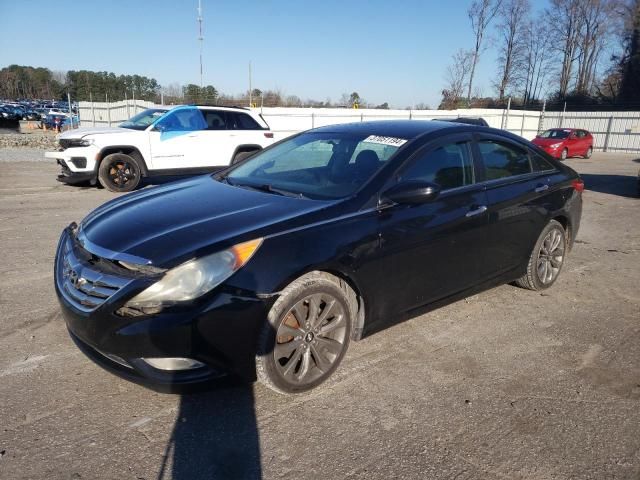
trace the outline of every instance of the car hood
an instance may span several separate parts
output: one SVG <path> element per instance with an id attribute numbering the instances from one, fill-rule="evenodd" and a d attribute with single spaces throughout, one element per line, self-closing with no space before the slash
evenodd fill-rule
<path id="1" fill-rule="evenodd" d="M 81 128 L 67 131 L 61 134 L 59 138 L 63 139 L 72 138 L 82 138 L 87 135 L 104 134 L 112 134 L 117 133 L 121 134 L 127 132 L 132 132 L 136 130 L 129 130 L 117 127 L 95 127 L 93 128 Z"/>
<path id="2" fill-rule="evenodd" d="M 133 261 L 143 259 L 145 263 L 163 267 L 169 267 L 191 258 L 214 252 L 235 243 L 277 232 L 292 225 L 288 220 L 325 208 L 335 202 L 330 202 L 287 197 L 233 186 L 219 182 L 207 174 L 187 180 L 147 189 L 112 200 L 93 211 L 81 222 L 78 237 L 88 250 L 99 256 L 114 259 Z"/>
<path id="3" fill-rule="evenodd" d="M 535 138 L 531 141 L 536 145 L 543 146 L 548 146 L 560 143 L 562 143 L 567 139 L 549 138 Z"/>

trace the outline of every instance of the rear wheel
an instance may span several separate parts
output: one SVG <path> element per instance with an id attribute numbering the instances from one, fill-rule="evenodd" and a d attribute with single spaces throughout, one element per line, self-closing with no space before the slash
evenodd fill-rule
<path id="1" fill-rule="evenodd" d="M 560 223 L 552 219 L 541 233 L 534 247 L 528 262 L 526 274 L 516 281 L 516 284 L 524 288 L 535 290 L 543 290 L 550 287 L 556 280 L 563 265 L 567 248 L 567 240 L 566 231 Z"/>
<path id="2" fill-rule="evenodd" d="M 588 159 L 591 158 L 593 152 L 593 148 L 591 147 L 589 147 L 586 152 L 584 157 Z"/>
<path id="3" fill-rule="evenodd" d="M 559 157 L 563 160 L 566 160 L 568 155 L 568 149 L 566 148 L 564 148 L 561 153 L 561 157 Z"/>
<path id="4" fill-rule="evenodd" d="M 103 187 L 114 192 L 128 192 L 133 190 L 140 184 L 141 170 L 136 160 L 128 155 L 120 153 L 115 153 L 106 156 L 100 164 L 98 174 L 98 180 Z"/>
<path id="5" fill-rule="evenodd" d="M 257 374 L 262 383 L 279 393 L 298 393 L 312 389 L 327 379 L 336 370 L 347 350 L 350 338 L 352 321 L 357 303 L 354 293 L 345 283 L 330 275 L 320 272 L 312 272 L 291 283 L 282 293 L 272 308 L 260 338 L 256 360 Z"/>

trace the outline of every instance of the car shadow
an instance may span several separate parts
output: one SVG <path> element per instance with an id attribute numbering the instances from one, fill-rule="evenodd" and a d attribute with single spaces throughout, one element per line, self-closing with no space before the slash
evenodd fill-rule
<path id="1" fill-rule="evenodd" d="M 640 163 L 640 158 L 636 158 L 636 159 L 631 160 L 636 163 Z"/>
<path id="2" fill-rule="evenodd" d="M 580 175 L 584 182 L 586 190 L 633 198 L 637 197 L 637 176 L 628 175 L 595 174 L 582 174 Z"/>
<path id="3" fill-rule="evenodd" d="M 259 440 L 254 404 L 253 388 L 251 384 L 230 379 L 224 379 L 204 393 L 185 394 L 181 396 L 175 423 L 172 433 L 167 445 L 157 479 L 193 480 L 204 479 L 260 479 L 262 475 Z"/>

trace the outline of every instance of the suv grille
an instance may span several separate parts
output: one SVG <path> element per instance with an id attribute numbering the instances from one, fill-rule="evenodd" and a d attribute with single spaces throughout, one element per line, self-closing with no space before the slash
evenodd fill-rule
<path id="1" fill-rule="evenodd" d="M 131 279 L 117 276 L 104 271 L 104 264 L 110 261 L 98 258 L 86 250 L 65 230 L 58 251 L 55 276 L 59 291 L 68 301 L 78 309 L 85 312 L 89 312 L 94 310 L 131 281 Z"/>

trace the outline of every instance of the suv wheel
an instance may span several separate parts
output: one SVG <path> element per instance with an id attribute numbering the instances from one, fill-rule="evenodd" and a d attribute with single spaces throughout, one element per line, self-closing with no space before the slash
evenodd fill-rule
<path id="1" fill-rule="evenodd" d="M 135 189 L 140 183 L 141 170 L 136 160 L 128 155 L 120 153 L 115 153 L 106 156 L 100 164 L 98 174 L 98 180 L 103 187 L 114 192 L 129 192 Z"/>

